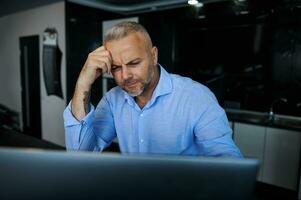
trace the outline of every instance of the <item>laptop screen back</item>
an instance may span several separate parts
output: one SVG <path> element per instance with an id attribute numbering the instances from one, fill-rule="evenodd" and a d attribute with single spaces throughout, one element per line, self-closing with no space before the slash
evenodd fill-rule
<path id="1" fill-rule="evenodd" d="M 256 160 L 241 159 L 165 156 L 130 156 L 100 153 L 66 152 L 40 151 L 32 150 L 0 149 L 0 199 L 42 199 L 44 200 L 51 199 L 149 199 L 153 200 L 160 199 L 200 199 L 204 200 L 221 199 L 250 199 L 253 190 L 257 172 L 258 164 Z"/>

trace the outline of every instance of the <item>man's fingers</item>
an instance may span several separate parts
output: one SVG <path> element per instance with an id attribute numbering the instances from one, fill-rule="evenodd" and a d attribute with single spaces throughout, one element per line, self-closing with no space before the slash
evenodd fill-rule
<path id="1" fill-rule="evenodd" d="M 103 72 L 106 73 L 104 72 L 110 73 L 111 69 L 111 65 L 112 61 L 110 57 L 106 56 L 102 56 L 94 54 L 89 56 L 92 61 L 92 63 L 96 63 L 94 64 L 97 68 L 102 69 Z"/>
<path id="2" fill-rule="evenodd" d="M 92 59 L 96 59 L 99 63 L 99 68 L 104 68 L 101 63 L 102 62 L 104 62 L 106 67 L 106 69 L 102 69 L 102 71 L 110 74 L 111 73 L 111 69 L 112 59 L 110 52 L 106 50 L 104 46 L 101 46 L 94 51 L 89 54 L 90 57 L 92 57 Z"/>
<path id="3" fill-rule="evenodd" d="M 99 55 L 110 56 L 110 55 L 109 51 L 105 50 L 97 50 L 99 51 L 95 51 L 91 52 L 91 54 L 95 54 Z"/>

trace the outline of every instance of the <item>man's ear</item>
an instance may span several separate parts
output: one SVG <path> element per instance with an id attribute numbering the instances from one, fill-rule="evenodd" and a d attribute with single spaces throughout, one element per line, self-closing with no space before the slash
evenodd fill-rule
<path id="1" fill-rule="evenodd" d="M 155 65 L 157 65 L 158 61 L 158 51 L 157 47 L 153 46 L 151 51 L 152 55 L 152 58 Z"/>

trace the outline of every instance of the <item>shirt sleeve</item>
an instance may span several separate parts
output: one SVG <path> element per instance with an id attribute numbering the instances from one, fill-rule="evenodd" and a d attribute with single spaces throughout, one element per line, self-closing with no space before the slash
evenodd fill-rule
<path id="1" fill-rule="evenodd" d="M 93 105 L 90 106 L 90 111 L 82 120 L 78 121 L 73 115 L 71 111 L 71 101 L 64 111 L 64 118 L 65 136 L 66 146 L 67 150 L 76 150 L 97 151 L 101 151 L 105 148 L 110 145 L 112 141 L 116 136 L 112 114 L 110 111 L 109 105 L 106 99 L 103 98 L 95 109 Z"/>
<path id="2" fill-rule="evenodd" d="M 233 157 L 242 158 L 242 154 L 232 139 L 232 130 L 229 125 L 227 117 L 223 109 L 219 106 L 217 102 L 211 102 L 207 107 L 207 108 L 201 115 L 194 129 L 194 133 L 196 137 L 196 142 L 198 147 L 200 151 L 205 156 L 221 157 L 219 156 L 227 157 Z"/>

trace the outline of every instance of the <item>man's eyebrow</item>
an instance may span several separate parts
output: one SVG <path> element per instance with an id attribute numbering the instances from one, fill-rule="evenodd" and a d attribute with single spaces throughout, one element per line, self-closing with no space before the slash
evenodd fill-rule
<path id="1" fill-rule="evenodd" d="M 125 64 L 127 65 L 132 64 L 136 62 L 142 60 L 140 58 L 136 58 L 132 60 Z"/>
<path id="2" fill-rule="evenodd" d="M 127 65 L 132 64 L 136 62 L 141 60 L 141 58 L 136 58 L 132 60 L 125 64 Z M 123 66 L 122 65 L 118 65 L 114 63 L 112 63 L 112 66 L 119 67 Z"/>

